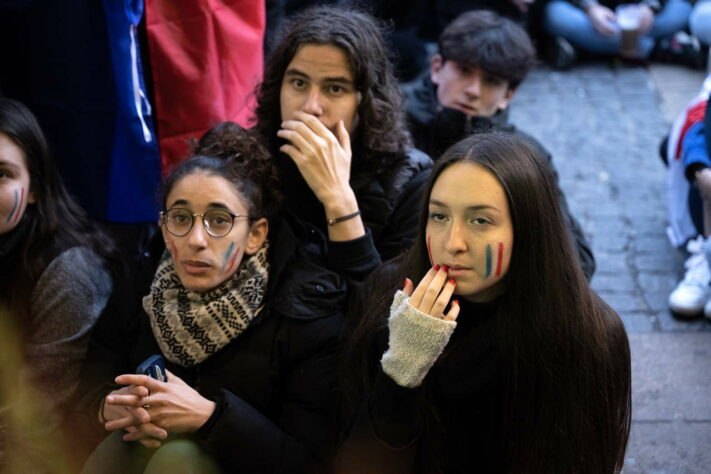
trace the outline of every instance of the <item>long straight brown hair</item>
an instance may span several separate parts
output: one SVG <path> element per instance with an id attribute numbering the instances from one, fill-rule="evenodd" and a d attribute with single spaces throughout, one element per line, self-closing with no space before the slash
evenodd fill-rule
<path id="1" fill-rule="evenodd" d="M 376 346 L 376 334 L 385 327 L 394 292 L 401 287 L 406 276 L 418 283 L 430 266 L 425 239 L 429 195 L 440 174 L 455 162 L 470 162 L 484 166 L 496 176 L 507 194 L 514 232 L 514 246 L 496 321 L 496 342 L 504 365 L 505 397 L 501 432 L 505 434 L 505 459 L 500 460 L 502 468 L 508 473 L 608 473 L 621 471 L 629 433 L 631 414 L 631 377 L 629 344 L 623 324 L 617 314 L 591 290 L 580 266 L 558 205 L 555 182 L 548 164 L 525 141 L 514 134 L 498 131 L 474 135 L 452 146 L 436 164 L 423 197 L 418 235 L 414 246 L 403 256 L 383 266 L 366 282 L 362 296 L 349 313 L 342 362 L 344 389 L 349 396 L 349 410 L 356 410 L 372 386 L 380 355 Z"/>

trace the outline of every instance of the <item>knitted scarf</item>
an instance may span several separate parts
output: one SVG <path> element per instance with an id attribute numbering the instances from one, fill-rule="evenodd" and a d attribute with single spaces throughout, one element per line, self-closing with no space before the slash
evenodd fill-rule
<path id="1" fill-rule="evenodd" d="M 260 250 L 243 261 L 233 276 L 218 286 L 205 292 L 190 291 L 183 286 L 175 270 L 173 261 L 167 251 L 162 257 L 149 294 L 143 298 L 143 307 L 149 317 L 153 333 L 165 357 L 172 362 L 185 367 L 192 367 L 202 362 L 240 335 L 261 312 L 268 281 L 269 265 L 267 261 L 268 241 Z"/>

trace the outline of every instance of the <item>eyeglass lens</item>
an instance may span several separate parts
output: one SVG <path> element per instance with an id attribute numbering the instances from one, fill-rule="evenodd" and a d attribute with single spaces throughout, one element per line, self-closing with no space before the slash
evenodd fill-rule
<path id="1" fill-rule="evenodd" d="M 201 216 L 205 227 L 208 233 L 215 237 L 221 237 L 227 235 L 230 231 L 233 225 L 233 216 L 229 213 L 225 211 L 217 209 L 212 209 L 202 214 L 196 214 L 194 215 L 185 209 L 171 209 L 165 213 L 166 219 L 166 225 L 169 231 L 179 236 L 183 236 L 189 233 L 194 224 L 195 216 Z"/>

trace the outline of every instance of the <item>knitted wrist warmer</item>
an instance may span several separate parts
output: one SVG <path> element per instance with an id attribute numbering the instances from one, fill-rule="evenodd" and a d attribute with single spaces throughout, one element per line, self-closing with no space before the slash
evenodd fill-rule
<path id="1" fill-rule="evenodd" d="M 419 386 L 443 350 L 456 326 L 456 322 L 443 320 L 426 314 L 416 309 L 409 304 L 409 297 L 401 291 L 397 291 L 392 304 L 388 322 L 389 332 L 389 346 L 381 360 L 381 365 L 385 373 L 400 386 L 411 388 Z"/>

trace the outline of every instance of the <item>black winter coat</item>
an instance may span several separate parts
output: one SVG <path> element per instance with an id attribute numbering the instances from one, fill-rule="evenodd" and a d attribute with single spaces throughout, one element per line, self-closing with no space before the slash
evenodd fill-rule
<path id="1" fill-rule="evenodd" d="M 336 352 L 346 293 L 344 279 L 325 268 L 323 260 L 324 238 L 319 232 L 290 219 L 271 226 L 269 260 L 271 265 L 265 310 L 249 328 L 222 349 L 197 366 L 187 368 L 166 361 L 167 368 L 217 405 L 214 414 L 191 438 L 202 446 L 226 472 L 265 473 L 314 471 L 336 440 Z M 141 305 L 141 296 L 147 294 L 161 252 L 155 252 L 144 263 L 144 269 L 152 269 L 135 289 L 126 288 L 114 294 L 108 309 L 97 324 L 90 348 L 78 404 L 95 432 L 103 432 L 97 416 L 101 400 L 109 391 L 119 388 L 112 380 L 119 374 L 134 373 L 138 365 L 150 355 L 161 353 L 153 335 L 148 318 Z"/>
<path id="2" fill-rule="evenodd" d="M 503 414 L 503 365 L 495 340 L 495 321 L 498 301 L 475 304 L 461 299 L 462 310 L 455 330 L 445 350 L 429 372 L 421 386 L 414 388 L 401 387 L 384 373 L 378 361 L 388 348 L 388 331 L 386 327 L 378 333 L 369 358 L 376 373 L 374 385 L 356 416 L 337 457 L 334 470 L 339 474 L 353 474 L 363 472 L 378 474 L 501 473 L 505 436 L 501 429 Z"/>
<path id="3" fill-rule="evenodd" d="M 428 76 L 407 85 L 403 89 L 406 100 L 406 108 L 409 128 L 416 147 L 426 152 L 436 160 L 452 145 L 473 133 L 495 128 L 515 133 L 527 140 L 548 162 L 557 182 L 558 174 L 554 167 L 551 154 L 533 137 L 519 130 L 507 121 L 508 115 L 506 110 L 501 111 L 491 118 L 483 117 L 471 117 L 457 110 L 441 107 L 436 96 L 436 88 Z M 583 271 L 589 281 L 592 277 L 596 266 L 591 247 L 578 221 L 571 213 L 563 192 L 558 185 L 559 204 L 574 243 L 577 248 Z"/>
<path id="4" fill-rule="evenodd" d="M 382 161 L 388 165 L 375 166 L 357 159 L 364 154 L 355 146 L 350 180 L 350 184 L 355 194 L 367 234 L 365 238 L 346 242 L 329 242 L 328 260 L 329 267 L 356 281 L 361 281 L 383 261 L 391 259 L 410 247 L 417 232 L 421 195 L 431 171 L 432 161 L 429 156 L 414 148 L 404 154 L 389 156 Z M 323 207 L 308 186 L 291 159 L 281 154 L 276 161 L 284 197 L 284 205 L 290 212 L 326 233 L 326 221 Z M 345 265 L 341 256 L 348 256 L 349 263 Z"/>

